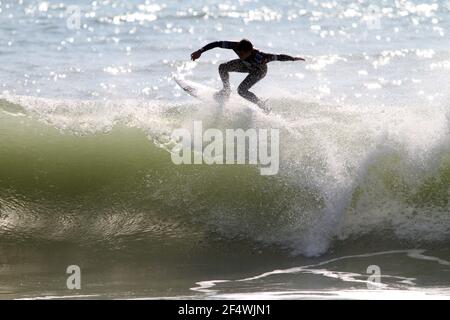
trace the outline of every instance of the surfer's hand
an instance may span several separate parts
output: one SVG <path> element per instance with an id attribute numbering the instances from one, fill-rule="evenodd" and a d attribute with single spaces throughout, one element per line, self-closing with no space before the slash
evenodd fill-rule
<path id="1" fill-rule="evenodd" d="M 301 57 L 294 57 L 294 61 L 305 61 L 305 59 Z"/>
<path id="2" fill-rule="evenodd" d="M 202 53 L 201 50 L 200 50 L 193 52 L 191 55 L 191 59 L 194 61 L 200 57 Z"/>

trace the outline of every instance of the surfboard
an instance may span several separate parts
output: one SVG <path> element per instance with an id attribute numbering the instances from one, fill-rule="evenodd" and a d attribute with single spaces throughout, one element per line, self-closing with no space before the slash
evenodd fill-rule
<path id="1" fill-rule="evenodd" d="M 214 93 L 218 91 L 212 88 L 195 82 L 177 78 L 174 78 L 175 82 L 187 93 L 193 97 L 203 101 L 215 101 L 214 97 Z"/>
<path id="2" fill-rule="evenodd" d="M 173 80 L 187 93 L 193 97 L 206 102 L 214 102 L 222 106 L 224 103 L 215 99 L 214 95 L 218 90 L 192 81 L 176 78 Z M 266 113 L 265 111 L 261 109 L 257 106 L 234 93 L 232 93 L 226 103 L 234 105 L 242 105 L 253 110 L 261 112 Z"/>

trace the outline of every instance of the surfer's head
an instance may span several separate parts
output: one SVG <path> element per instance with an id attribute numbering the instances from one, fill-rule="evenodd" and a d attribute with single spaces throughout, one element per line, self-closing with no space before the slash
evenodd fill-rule
<path id="1" fill-rule="evenodd" d="M 246 39 L 242 39 L 237 45 L 236 50 L 240 59 L 244 60 L 248 58 L 251 54 L 253 50 L 253 45 L 250 41 Z"/>

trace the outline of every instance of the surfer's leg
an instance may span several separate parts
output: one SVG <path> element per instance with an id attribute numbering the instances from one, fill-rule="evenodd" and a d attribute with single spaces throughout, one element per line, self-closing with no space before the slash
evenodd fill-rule
<path id="1" fill-rule="evenodd" d="M 264 78 L 267 72 L 267 66 L 264 65 L 261 69 L 253 70 L 248 75 L 239 86 L 238 89 L 238 93 L 244 98 L 256 104 L 260 107 L 264 109 L 265 109 L 265 106 L 263 101 L 258 98 L 255 94 L 249 91 L 250 88 L 259 81 Z"/>
<path id="2" fill-rule="evenodd" d="M 227 92 L 229 95 L 230 90 L 229 73 L 230 72 L 249 72 L 249 71 L 239 58 L 219 65 L 219 74 L 223 84 L 223 90 L 221 91 Z"/>

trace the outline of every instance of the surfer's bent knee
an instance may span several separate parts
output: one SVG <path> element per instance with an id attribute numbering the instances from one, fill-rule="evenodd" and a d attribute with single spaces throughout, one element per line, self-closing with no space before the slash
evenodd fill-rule
<path id="1" fill-rule="evenodd" d="M 218 69 L 220 73 L 228 72 L 227 71 L 227 64 L 225 63 L 223 63 L 219 65 Z"/>
<path id="2" fill-rule="evenodd" d="M 244 83 L 242 83 L 238 86 L 238 90 L 237 91 L 239 95 L 244 96 L 246 95 L 249 89 Z"/>

